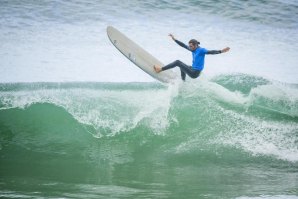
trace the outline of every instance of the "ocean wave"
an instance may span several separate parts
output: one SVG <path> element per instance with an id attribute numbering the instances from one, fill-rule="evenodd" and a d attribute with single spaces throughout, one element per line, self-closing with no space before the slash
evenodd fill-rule
<path id="1" fill-rule="evenodd" d="M 48 85 L 44 83 L 40 85 L 36 83 L 18 85 L 20 86 L 2 84 L 0 99 L 1 108 L 0 112 L 1 124 L 2 146 L 6 145 L 6 141 L 10 142 L 18 136 L 22 146 L 42 149 L 50 143 L 73 143 L 70 151 L 77 146 L 77 141 L 97 138 L 104 139 L 115 139 L 128 135 L 133 137 L 137 134 L 143 135 L 142 142 L 148 142 L 155 136 L 167 137 L 174 141 L 165 151 L 175 154 L 201 150 L 213 151 L 212 146 L 220 146 L 224 148 L 233 148 L 255 156 L 266 156 L 294 162 L 298 161 L 297 134 L 297 108 L 298 100 L 295 86 L 280 85 L 268 80 L 260 79 L 256 77 L 244 76 L 243 81 L 238 82 L 243 75 L 228 75 L 209 80 L 190 81 L 183 84 L 180 83 L 168 86 L 163 86 L 153 83 L 131 83 L 127 85 L 88 83 L 89 85 L 82 83 L 60 84 L 55 87 L 53 83 Z M 65 149 L 59 151 L 65 154 Z M 34 141 L 34 137 L 39 139 Z"/>
<path id="2" fill-rule="evenodd" d="M 296 11 L 298 6 L 296 1 L 280 1 L 276 0 L 263 2 L 262 0 L 246 2 L 248 1 L 238 1 L 232 0 L 221 2 L 213 0 L 204 1 L 200 0 L 187 0 L 182 2 L 177 0 L 151 1 L 129 1 L 118 4 L 114 3 L 117 1 L 101 2 L 79 2 L 75 1 L 34 3 L 30 2 L 21 2 L 17 3 L 8 1 L 3 3 L 2 14 L 7 21 L 0 21 L 4 25 L 9 25 L 8 20 L 10 23 L 10 27 L 14 26 L 23 26 L 24 23 L 29 26 L 36 23 L 45 23 L 43 22 L 54 23 L 60 21 L 64 23 L 71 24 L 84 21 L 97 20 L 102 20 L 111 15 L 111 14 L 115 15 L 115 10 L 120 13 L 115 16 L 126 14 L 129 18 L 141 12 L 144 16 L 151 16 L 153 12 L 160 14 L 160 12 L 179 11 L 179 13 L 183 13 L 185 11 L 189 12 L 196 16 L 196 13 L 204 13 L 214 15 L 218 15 L 239 20 L 244 20 L 261 23 L 264 23 L 268 25 L 284 26 L 292 28 L 297 28 L 297 23 L 295 19 L 297 18 L 297 13 Z M 130 13 L 123 12 L 129 8 Z M 99 9 L 102 13 L 97 13 Z M 221 9 L 221 13 L 217 11 Z"/>

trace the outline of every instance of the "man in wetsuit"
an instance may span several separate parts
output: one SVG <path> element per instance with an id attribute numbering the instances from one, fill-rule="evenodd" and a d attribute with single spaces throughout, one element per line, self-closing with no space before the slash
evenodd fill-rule
<path id="1" fill-rule="evenodd" d="M 186 74 L 192 78 L 198 78 L 200 74 L 204 67 L 204 63 L 205 55 L 208 54 L 218 54 L 228 52 L 231 48 L 227 47 L 221 50 L 208 50 L 199 46 L 200 42 L 194 39 L 191 39 L 188 46 L 180 41 L 176 40 L 174 36 L 170 33 L 169 35 L 177 44 L 186 49 L 192 52 L 193 60 L 192 66 L 189 66 L 185 64 L 179 60 L 177 60 L 163 67 L 158 66 L 154 66 L 154 70 L 158 73 L 175 67 L 177 66 L 180 68 L 182 81 L 185 81 Z"/>

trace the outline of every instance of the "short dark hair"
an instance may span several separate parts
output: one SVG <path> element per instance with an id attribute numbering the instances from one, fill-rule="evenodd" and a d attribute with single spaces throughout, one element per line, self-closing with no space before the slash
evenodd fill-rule
<path id="1" fill-rule="evenodd" d="M 192 39 L 188 42 L 194 45 L 195 46 L 200 44 L 200 42 L 195 39 Z"/>

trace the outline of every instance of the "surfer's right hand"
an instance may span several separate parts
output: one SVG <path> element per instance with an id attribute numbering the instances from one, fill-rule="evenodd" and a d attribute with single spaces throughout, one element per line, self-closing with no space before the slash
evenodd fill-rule
<path id="1" fill-rule="evenodd" d="M 223 49 L 222 48 L 221 52 L 224 53 L 229 51 L 230 49 L 230 47 L 227 47 Z"/>
<path id="2" fill-rule="evenodd" d="M 174 41 L 175 39 L 174 35 L 170 33 L 168 36 L 170 36 Z"/>

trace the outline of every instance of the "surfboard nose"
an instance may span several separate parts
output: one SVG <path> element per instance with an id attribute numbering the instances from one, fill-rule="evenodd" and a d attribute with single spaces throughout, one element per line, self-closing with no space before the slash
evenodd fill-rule
<path id="1" fill-rule="evenodd" d="M 171 71 L 165 71 L 162 73 L 156 73 L 156 72 L 153 67 L 154 65 L 163 66 L 163 65 L 160 61 L 129 38 L 125 35 L 115 28 L 111 26 L 107 26 L 107 34 L 111 42 L 124 56 L 141 69 L 149 75 L 158 80 L 165 83 L 171 82 L 171 80 L 173 80 L 177 78 L 176 73 L 175 73 Z"/>

